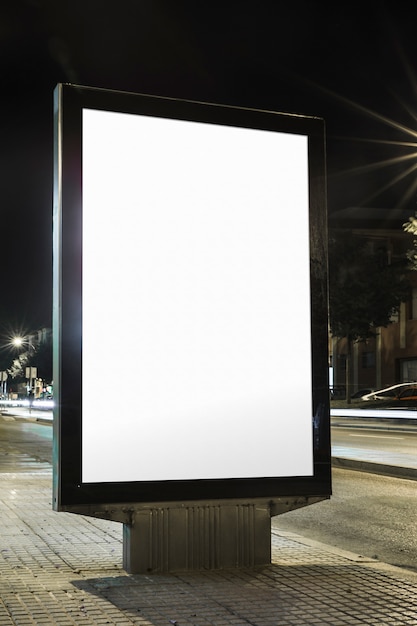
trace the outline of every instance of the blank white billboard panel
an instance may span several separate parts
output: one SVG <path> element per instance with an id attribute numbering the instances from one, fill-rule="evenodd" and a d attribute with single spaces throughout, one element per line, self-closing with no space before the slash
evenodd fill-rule
<path id="1" fill-rule="evenodd" d="M 313 458 L 310 281 L 308 136 L 84 108 L 82 112 L 82 443 L 81 462 L 83 483 L 313 476 Z"/>

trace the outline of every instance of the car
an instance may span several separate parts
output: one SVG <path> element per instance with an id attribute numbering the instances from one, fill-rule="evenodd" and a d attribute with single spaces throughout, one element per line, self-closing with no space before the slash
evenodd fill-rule
<path id="1" fill-rule="evenodd" d="M 415 386 L 411 386 L 404 389 L 398 394 L 398 400 L 403 401 L 413 400 L 413 401 L 417 400 L 417 385 Z"/>
<path id="2" fill-rule="evenodd" d="M 365 396 L 366 396 L 376 391 L 370 388 L 364 388 L 366 389 L 361 389 L 357 391 L 350 396 L 352 401 L 353 400 L 363 400 Z"/>
<path id="3" fill-rule="evenodd" d="M 404 392 L 407 392 L 408 389 L 413 389 L 417 390 L 417 382 L 404 382 L 406 383 L 401 383 L 384 388 L 380 390 L 377 390 L 363 396 L 362 399 L 367 401 L 378 400 L 395 400 L 400 399 L 400 395 Z M 404 395 L 404 399 L 411 399 L 409 395 Z"/>

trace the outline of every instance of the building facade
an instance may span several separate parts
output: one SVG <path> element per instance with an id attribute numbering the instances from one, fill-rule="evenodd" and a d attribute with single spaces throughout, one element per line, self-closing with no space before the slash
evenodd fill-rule
<path id="1" fill-rule="evenodd" d="M 391 319 L 389 326 L 375 329 L 375 337 L 359 342 L 354 343 L 350 361 L 352 393 L 364 389 L 379 389 L 402 382 L 417 382 L 417 272 L 411 272 L 409 299 L 402 303 L 397 313 Z M 384 219 L 382 228 L 380 218 L 377 224 L 372 222 L 366 212 L 362 210 L 360 219 L 352 219 L 352 212 L 344 225 L 340 218 L 333 227 L 348 229 L 359 237 L 366 238 L 372 245 L 385 248 L 389 260 L 405 254 L 413 246 L 413 238 L 404 232 L 402 226 L 407 220 L 406 214 L 396 215 L 396 219 Z M 346 392 L 346 361 L 348 350 L 346 338 L 330 337 L 329 343 L 330 363 L 330 384 L 335 397 L 344 397 Z"/>

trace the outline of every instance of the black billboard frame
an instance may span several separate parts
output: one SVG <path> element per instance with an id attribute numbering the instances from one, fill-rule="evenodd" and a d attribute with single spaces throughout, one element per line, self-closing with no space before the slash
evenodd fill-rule
<path id="1" fill-rule="evenodd" d="M 53 471 L 53 506 L 55 510 L 68 510 L 108 503 L 118 504 L 163 502 L 248 500 L 258 499 L 271 500 L 290 497 L 328 498 L 331 493 L 330 419 L 328 378 L 327 255 L 326 171 L 325 160 L 325 125 L 321 118 L 162 97 L 63 84 L 58 84 L 54 94 L 54 283 L 53 308 L 54 364 L 54 387 L 56 391 L 54 416 Z M 308 139 L 309 168 L 310 266 L 313 414 L 312 419 L 314 471 L 312 476 L 242 479 L 238 478 L 168 481 L 92 483 L 82 482 L 82 256 L 82 108 L 129 113 L 133 114 L 306 135 Z"/>

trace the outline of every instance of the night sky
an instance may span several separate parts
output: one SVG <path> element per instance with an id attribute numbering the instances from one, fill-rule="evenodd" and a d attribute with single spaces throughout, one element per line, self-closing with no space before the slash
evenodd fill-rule
<path id="1" fill-rule="evenodd" d="M 0 71 L 1 75 L 0 182 L 0 334 L 5 327 L 30 330 L 51 325 L 52 289 L 52 255 L 53 89 L 58 82 L 69 82 L 83 85 L 319 116 L 325 118 L 327 131 L 328 197 L 329 215 L 350 207 L 389 209 L 399 208 L 411 215 L 416 209 L 415 167 L 417 163 L 417 20 L 413 3 L 399 1 L 350 3 L 332 2 L 256 2 L 223 0 L 210 2 L 161 0 L 2 0 L 0 7 Z"/>

